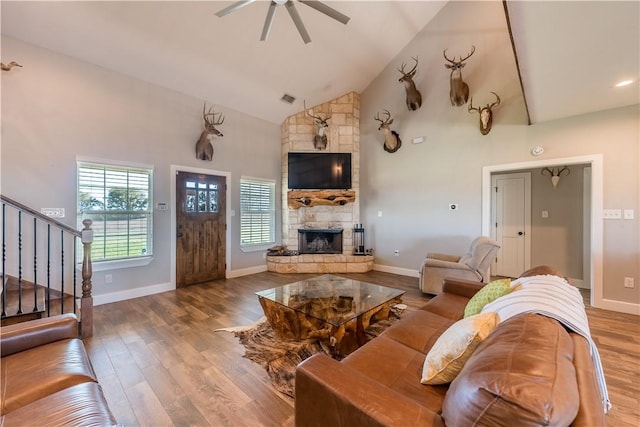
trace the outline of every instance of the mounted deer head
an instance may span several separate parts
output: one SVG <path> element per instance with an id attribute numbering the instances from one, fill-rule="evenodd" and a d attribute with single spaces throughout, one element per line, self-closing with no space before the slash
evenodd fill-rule
<path id="1" fill-rule="evenodd" d="M 415 64 L 411 71 L 405 73 L 404 69 L 406 64 L 404 62 L 401 67 L 398 71 L 404 75 L 398 81 L 404 84 L 406 92 L 406 102 L 408 109 L 414 111 L 421 107 L 422 101 L 422 97 L 420 92 L 416 88 L 413 78 L 416 72 L 418 61 L 417 57 L 415 58 L 411 58 L 415 60 Z"/>
<path id="2" fill-rule="evenodd" d="M 385 137 L 384 147 L 383 145 L 384 150 L 390 153 L 394 153 L 401 147 L 402 143 L 399 136 L 397 132 L 390 129 L 390 125 L 393 123 L 393 119 L 392 119 L 388 110 L 384 110 L 386 117 L 384 120 L 380 119 L 380 115 L 378 112 L 374 119 L 380 122 L 378 130 L 382 131 Z"/>
<path id="3" fill-rule="evenodd" d="M 560 168 L 556 167 L 552 168 L 546 167 L 541 170 L 541 175 L 547 175 L 547 174 L 551 177 L 551 181 L 554 189 L 556 188 L 563 173 L 566 172 L 566 176 L 570 174 L 570 169 L 566 166 Z"/>
<path id="4" fill-rule="evenodd" d="M 323 118 L 320 116 L 314 115 L 307 110 L 305 101 L 303 103 L 306 114 L 310 117 L 314 119 L 314 122 L 317 127 L 317 131 L 314 137 L 314 148 L 321 150 L 326 149 L 327 145 L 327 136 L 325 132 L 328 127 L 328 121 L 330 117 Z M 310 112 L 313 112 L 312 108 Z"/>
<path id="5" fill-rule="evenodd" d="M 4 71 L 10 71 L 14 66 L 17 67 L 21 67 L 23 66 L 14 61 L 12 61 L 7 64 L 5 66 L 5 64 L 0 62 L 0 68 Z"/>
<path id="6" fill-rule="evenodd" d="M 446 69 L 451 69 L 450 80 L 450 98 L 452 106 L 461 106 L 467 102 L 469 95 L 469 88 L 466 82 L 462 81 L 462 75 L 461 70 L 466 65 L 464 62 L 475 53 L 475 46 L 472 46 L 472 51 L 464 58 L 460 57 L 458 61 L 455 60 L 455 55 L 453 59 L 449 59 L 446 55 L 447 48 L 443 51 L 443 55 L 446 60 L 450 62 L 450 64 L 445 64 Z"/>
<path id="7" fill-rule="evenodd" d="M 221 113 L 216 113 L 211 106 L 207 113 L 206 106 L 206 100 L 203 106 L 203 117 L 205 128 L 202 132 L 196 144 L 196 159 L 211 161 L 213 157 L 213 147 L 210 141 L 214 136 L 223 137 L 223 134 L 214 127 L 220 125 L 224 122 L 224 118 Z"/>
<path id="8" fill-rule="evenodd" d="M 480 125 L 480 131 L 483 135 L 487 135 L 490 131 L 492 126 L 492 122 L 493 116 L 492 108 L 499 106 L 501 101 L 499 96 L 494 92 L 490 92 L 496 96 L 496 101 L 491 104 L 488 104 L 484 107 L 479 108 L 473 107 L 472 102 L 472 98 L 469 104 L 468 110 L 469 112 L 476 111 L 479 113 Z"/>

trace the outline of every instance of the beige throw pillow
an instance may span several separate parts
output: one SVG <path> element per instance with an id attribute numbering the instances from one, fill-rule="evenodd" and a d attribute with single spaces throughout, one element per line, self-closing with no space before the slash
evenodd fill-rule
<path id="1" fill-rule="evenodd" d="M 479 343 L 487 337 L 500 321 L 497 313 L 489 312 L 461 319 L 447 329 L 437 340 L 428 353 L 424 362 L 421 383 L 426 384 L 446 384 L 450 382 L 456 377 Z"/>

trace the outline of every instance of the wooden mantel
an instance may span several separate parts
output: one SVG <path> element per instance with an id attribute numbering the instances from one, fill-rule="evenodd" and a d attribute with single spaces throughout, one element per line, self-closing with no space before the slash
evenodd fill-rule
<path id="1" fill-rule="evenodd" d="M 324 190 L 306 191 L 292 190 L 288 192 L 288 207 L 291 209 L 297 209 L 303 207 L 311 207 L 319 205 L 326 205 L 341 206 L 355 201 L 355 191 L 351 190 Z"/>

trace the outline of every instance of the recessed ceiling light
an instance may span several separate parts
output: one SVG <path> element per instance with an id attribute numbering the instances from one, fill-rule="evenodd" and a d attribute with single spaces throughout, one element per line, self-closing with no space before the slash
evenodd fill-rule
<path id="1" fill-rule="evenodd" d="M 617 87 L 623 87 L 629 85 L 633 83 L 633 80 L 625 80 L 620 82 L 615 85 Z"/>

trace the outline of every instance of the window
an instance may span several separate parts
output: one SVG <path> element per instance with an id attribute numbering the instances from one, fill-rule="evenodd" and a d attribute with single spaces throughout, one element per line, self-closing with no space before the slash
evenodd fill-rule
<path id="1" fill-rule="evenodd" d="M 267 245 L 275 243 L 275 181 L 255 178 L 249 178 L 243 177 L 240 181 L 240 196 L 241 214 L 240 223 L 241 246 L 249 246 Z"/>
<path id="2" fill-rule="evenodd" d="M 77 174 L 78 182 L 78 222 L 87 218 L 93 221 L 94 238 L 91 253 L 92 261 L 104 261 L 148 256 L 152 254 L 152 193 L 151 186 L 153 169 L 83 162 L 78 162 Z"/>

